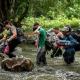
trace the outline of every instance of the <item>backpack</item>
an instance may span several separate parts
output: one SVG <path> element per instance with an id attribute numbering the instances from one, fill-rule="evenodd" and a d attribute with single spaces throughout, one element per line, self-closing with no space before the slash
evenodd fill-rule
<path id="1" fill-rule="evenodd" d="M 54 41 L 54 36 L 55 36 L 53 32 L 49 33 L 48 31 L 47 33 L 47 37 L 46 38 L 45 45 L 46 49 L 50 51 L 52 48 L 53 50 L 53 44 L 55 40 Z"/>

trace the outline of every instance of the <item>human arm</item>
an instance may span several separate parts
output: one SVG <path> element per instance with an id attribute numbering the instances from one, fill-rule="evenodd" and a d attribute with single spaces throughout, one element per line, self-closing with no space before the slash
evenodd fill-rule
<path id="1" fill-rule="evenodd" d="M 13 25 L 11 28 L 12 35 L 6 40 L 9 42 L 12 40 L 17 38 L 17 31 L 15 27 Z"/>
<path id="2" fill-rule="evenodd" d="M 71 43 L 74 45 L 79 44 L 78 41 L 71 36 L 69 36 L 70 38 Z"/>
<path id="3" fill-rule="evenodd" d="M 66 40 L 66 38 L 62 40 L 60 40 L 57 42 L 59 45 L 68 46 L 73 46 L 79 43 L 71 36 L 68 36 Z"/>
<path id="4" fill-rule="evenodd" d="M 39 31 L 40 27 L 39 27 L 32 33 L 34 34 L 38 34 L 39 36 L 40 32 Z"/>

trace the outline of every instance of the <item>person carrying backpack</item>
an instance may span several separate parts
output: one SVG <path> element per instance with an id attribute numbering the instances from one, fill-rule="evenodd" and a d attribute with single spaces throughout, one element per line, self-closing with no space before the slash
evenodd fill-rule
<path id="1" fill-rule="evenodd" d="M 17 32 L 16 27 L 9 21 L 7 20 L 3 22 L 5 29 L 7 29 L 9 32 L 6 40 L 6 44 L 10 45 L 9 46 L 9 51 L 7 55 L 10 57 L 8 58 L 17 57 L 15 56 L 17 55 L 13 54 L 12 53 L 17 45 L 19 44 L 18 41 L 17 36 Z"/>
<path id="2" fill-rule="evenodd" d="M 69 26 L 65 26 L 63 30 L 64 38 L 63 40 L 59 40 L 58 44 L 59 43 L 58 45 L 60 45 L 64 46 L 64 50 L 65 50 L 63 54 L 64 61 L 68 64 L 70 64 L 74 62 L 75 58 L 75 51 L 74 46 L 79 43 L 71 36 L 71 27 Z"/>

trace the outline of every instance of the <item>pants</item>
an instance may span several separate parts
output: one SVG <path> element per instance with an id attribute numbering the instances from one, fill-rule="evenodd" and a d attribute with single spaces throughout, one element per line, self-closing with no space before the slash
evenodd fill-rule
<path id="1" fill-rule="evenodd" d="M 9 42 L 9 53 L 7 55 L 10 57 L 8 58 L 16 57 L 16 55 L 12 54 L 12 53 L 17 45 L 19 44 L 18 39 L 13 39 L 13 40 Z"/>
<path id="2" fill-rule="evenodd" d="M 47 64 L 45 54 L 46 56 L 46 52 L 45 47 L 41 47 L 43 48 L 39 47 L 38 49 L 37 56 L 37 64 L 40 65 L 41 63 L 45 65 Z"/>
<path id="3" fill-rule="evenodd" d="M 63 55 L 64 61 L 68 64 L 70 64 L 74 62 L 75 56 L 74 58 L 75 53 L 75 50 L 73 49 L 66 49 Z"/>

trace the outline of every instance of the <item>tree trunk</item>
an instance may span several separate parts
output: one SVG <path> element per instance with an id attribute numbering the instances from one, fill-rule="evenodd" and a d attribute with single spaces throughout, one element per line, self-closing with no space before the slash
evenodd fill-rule
<path id="1" fill-rule="evenodd" d="M 25 9 L 24 12 L 21 13 L 21 15 L 19 15 L 18 21 L 16 23 L 14 19 L 16 18 L 16 11 L 17 11 L 17 9 L 15 9 L 16 7 L 18 8 L 19 5 L 21 5 L 20 3 L 19 5 L 16 5 L 18 3 L 18 1 L 15 0 L 0 0 L 0 21 L 6 20 L 7 18 L 8 20 L 12 20 L 13 23 L 15 23 L 15 24 L 17 27 L 20 27 L 21 26 L 21 21 L 22 21 L 22 19 L 28 14 L 28 8 L 29 8 L 30 0 L 28 0 L 26 1 L 26 6 L 24 7 Z M 20 1 L 19 2 L 20 2 Z M 17 2 L 17 3 L 16 3 Z"/>
<path id="2" fill-rule="evenodd" d="M 31 0 L 27 0 L 26 3 L 25 10 L 24 11 L 19 17 L 17 22 L 13 21 L 16 27 L 21 27 L 21 22 L 24 18 L 26 16 L 27 17 L 28 16 L 28 12 Z M 15 20 L 15 19 L 14 18 L 14 20 Z"/>
<path id="3" fill-rule="evenodd" d="M 2 21 L 6 19 L 8 19 L 9 11 L 10 5 L 9 0 L 0 0 L 0 20 Z"/>

